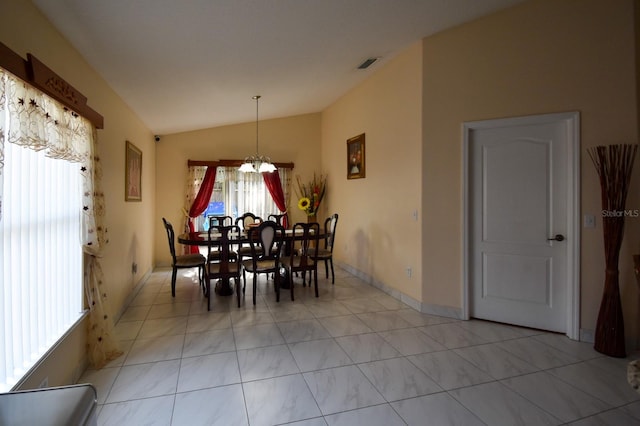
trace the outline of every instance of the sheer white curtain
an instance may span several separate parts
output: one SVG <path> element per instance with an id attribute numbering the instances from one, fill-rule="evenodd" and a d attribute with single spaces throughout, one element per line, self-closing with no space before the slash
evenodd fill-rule
<path id="1" fill-rule="evenodd" d="M 229 206 L 236 212 L 238 216 L 246 212 L 251 212 L 261 217 L 266 220 L 268 214 L 278 211 L 260 173 L 247 173 L 239 172 L 235 169 L 226 173 L 230 177 L 229 184 L 231 203 L 236 203 Z"/>
<path id="2" fill-rule="evenodd" d="M 225 167 L 219 166 L 217 170 L 214 189 L 210 198 L 210 202 L 224 202 L 225 208 L 225 214 L 231 216 L 235 219 L 246 212 L 251 212 L 266 220 L 269 214 L 278 214 L 279 210 L 275 204 L 268 190 L 260 173 L 243 173 L 238 171 L 238 167 Z M 191 206 L 199 190 L 207 168 L 206 166 L 189 166 L 185 188 L 185 227 L 188 222 L 187 212 Z M 291 169 L 279 169 L 280 176 L 288 209 L 291 195 Z M 205 218 L 201 216 L 192 220 L 194 230 L 204 231 Z"/>
<path id="3" fill-rule="evenodd" d="M 225 199 L 227 214 L 232 216 L 237 217 L 247 212 L 251 212 L 261 217 L 266 221 L 269 214 L 277 214 L 280 212 L 273 200 L 264 182 L 262 174 L 258 173 L 247 173 L 239 172 L 237 167 L 228 167 L 226 168 L 219 168 L 218 179 L 223 182 L 226 190 Z M 279 169 L 279 171 L 284 188 L 285 199 L 288 200 L 287 196 L 289 192 L 290 184 L 289 169 Z M 220 169 L 223 169 L 221 174 Z"/>
<path id="4" fill-rule="evenodd" d="M 88 352 L 90 362 L 98 367 L 121 353 L 111 335 L 112 322 L 98 258 L 107 239 L 104 224 L 104 197 L 99 185 L 99 160 L 94 153 L 95 130 L 89 122 L 16 77 L 0 68 L 0 276 L 2 280 L 0 290 L 1 322 L 0 329 L 0 351 L 4 356 L 4 362 L 0 363 L 0 391 L 10 390 L 83 315 L 83 271 L 85 293 L 90 312 Z"/>
<path id="5" fill-rule="evenodd" d="M 83 285 L 86 303 L 89 311 L 89 315 L 87 352 L 89 363 L 93 368 L 99 369 L 103 367 L 110 361 L 117 358 L 123 354 L 113 331 L 114 323 L 109 298 L 109 289 L 102 270 L 100 259 L 108 242 L 108 232 L 105 221 L 106 211 L 104 193 L 102 189 L 102 170 L 100 158 L 98 154 L 96 129 L 92 127 L 92 133 L 88 145 L 88 156 L 80 166 L 83 188 L 82 219 L 82 241 L 84 253 L 84 276 Z"/>

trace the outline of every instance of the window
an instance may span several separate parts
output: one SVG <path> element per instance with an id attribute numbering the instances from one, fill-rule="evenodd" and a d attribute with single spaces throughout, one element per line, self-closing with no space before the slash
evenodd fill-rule
<path id="1" fill-rule="evenodd" d="M 208 207 L 205 211 L 196 221 L 196 229 L 207 230 L 208 224 L 206 218 L 210 215 L 229 215 L 235 219 L 246 212 L 251 212 L 266 220 L 270 214 L 276 214 L 280 213 L 265 184 L 262 175 L 258 173 L 247 173 L 239 172 L 237 167 L 218 167 L 217 170 L 215 183 Z M 285 175 L 290 172 L 286 169 L 279 169 L 282 181 L 286 181 Z"/>
<path id="2" fill-rule="evenodd" d="M 0 276 L 2 283 L 0 298 L 3 320 L 0 332 L 0 351 L 6 359 L 0 366 L 0 392 L 9 391 L 22 377 L 82 315 L 82 251 L 80 231 L 81 185 L 77 163 L 45 157 L 44 151 L 36 151 L 6 142 L 4 153 L 4 178 L 2 219 L 0 223 Z"/>
<path id="3" fill-rule="evenodd" d="M 92 245 L 98 233 L 87 217 L 93 218 L 93 187 L 86 177 L 93 168 L 88 162 L 92 145 L 92 124 L 33 87 L 0 68 L 0 355 L 0 392 L 6 392 L 16 388 L 36 365 L 83 317 L 83 240 Z"/>

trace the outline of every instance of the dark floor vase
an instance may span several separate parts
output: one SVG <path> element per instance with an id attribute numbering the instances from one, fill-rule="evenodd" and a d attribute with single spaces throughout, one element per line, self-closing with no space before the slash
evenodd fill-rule
<path id="1" fill-rule="evenodd" d="M 602 216 L 605 258 L 605 278 L 604 289 L 596 327 L 594 350 L 613 357 L 626 357 L 624 321 L 619 288 L 619 256 L 624 234 L 625 212 L 625 204 L 629 187 L 633 164 L 638 146 L 630 144 L 617 145 L 601 146 L 589 148 L 588 153 L 598 173 L 601 187 L 601 193 L 602 211 L 610 213 Z"/>
<path id="2" fill-rule="evenodd" d="M 608 270 L 606 273 L 603 297 L 601 303 L 596 328 L 594 349 L 599 352 L 614 357 L 626 358 L 624 322 L 620 297 L 618 277 L 618 271 L 612 271 Z"/>

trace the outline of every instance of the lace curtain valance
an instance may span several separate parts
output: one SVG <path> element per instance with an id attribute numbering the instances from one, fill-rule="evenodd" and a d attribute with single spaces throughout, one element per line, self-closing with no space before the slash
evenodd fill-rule
<path id="1" fill-rule="evenodd" d="M 8 130 L 6 137 L 8 142 L 28 147 L 35 150 L 45 150 L 47 156 L 77 162 L 85 161 L 89 154 L 86 141 L 91 139 L 93 126 L 90 122 L 27 83 L 0 69 L 0 99 L 6 111 L 0 117 L 0 128 Z"/>

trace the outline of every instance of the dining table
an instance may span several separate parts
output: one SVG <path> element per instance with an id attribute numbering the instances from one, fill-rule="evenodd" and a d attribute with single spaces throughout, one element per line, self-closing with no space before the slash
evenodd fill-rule
<path id="1" fill-rule="evenodd" d="M 178 235 L 178 243 L 191 246 L 209 246 L 209 232 L 195 231 Z M 239 233 L 235 232 L 229 233 L 229 243 L 233 245 L 248 244 L 250 240 L 248 230 L 244 230 Z M 294 233 L 292 229 L 284 229 L 284 240 L 285 252 L 288 253 L 295 241 L 302 238 L 302 233 Z M 234 292 L 229 280 L 219 280 L 215 286 L 215 293 L 222 296 L 232 296 Z M 212 245 L 219 245 L 221 234 L 212 231 L 211 236 Z M 288 277 L 283 274 L 280 284 L 280 288 L 289 289 L 289 284 Z M 319 236 L 319 240 L 323 239 L 325 235 L 321 232 Z"/>

